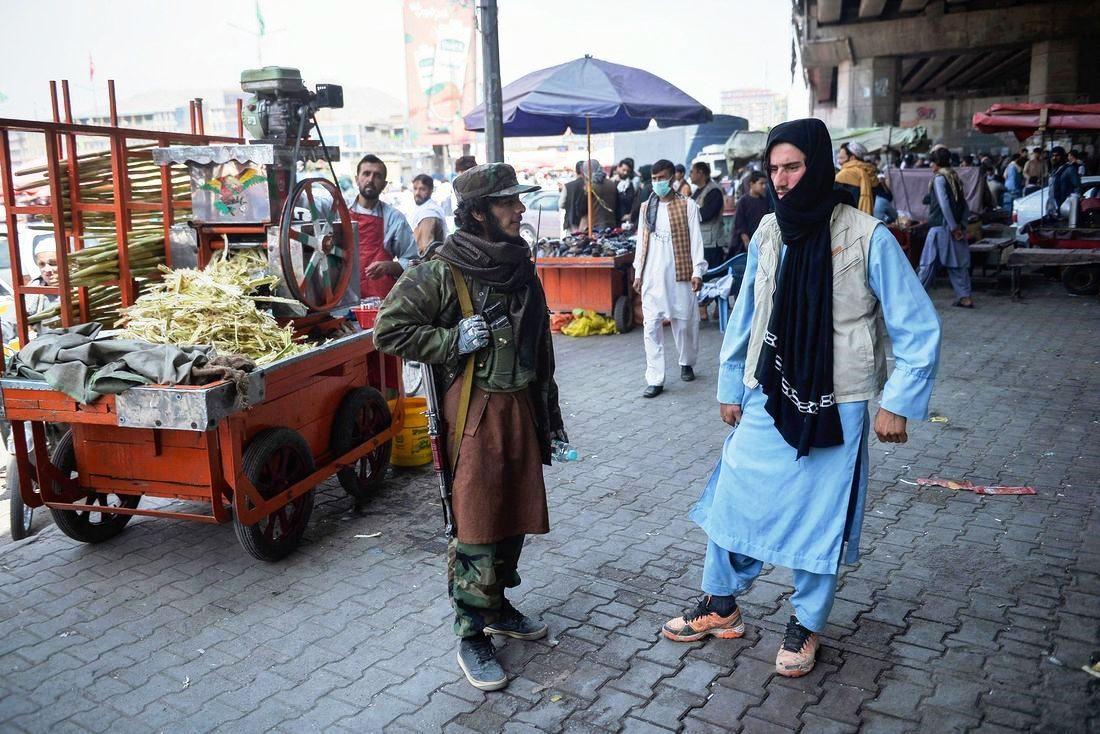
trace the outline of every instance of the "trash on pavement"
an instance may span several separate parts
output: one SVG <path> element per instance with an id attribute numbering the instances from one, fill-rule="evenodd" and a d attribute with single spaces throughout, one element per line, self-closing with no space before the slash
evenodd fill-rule
<path id="1" fill-rule="evenodd" d="M 561 328 L 561 332 L 568 336 L 579 337 L 595 335 L 612 335 L 618 333 L 614 320 L 589 310 L 575 309 L 573 313 L 575 319 Z"/>
<path id="2" fill-rule="evenodd" d="M 963 490 L 985 495 L 1033 495 L 1037 493 L 1034 487 L 1026 486 L 994 486 L 974 485 L 968 480 L 956 480 L 933 477 L 917 479 L 917 485 L 924 486 L 937 486 L 955 490 Z"/>

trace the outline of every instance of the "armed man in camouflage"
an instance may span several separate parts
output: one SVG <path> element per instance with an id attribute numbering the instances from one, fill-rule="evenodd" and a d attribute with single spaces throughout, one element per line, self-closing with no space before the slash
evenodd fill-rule
<path id="1" fill-rule="evenodd" d="M 542 465 L 550 463 L 552 439 L 566 440 L 554 377 L 554 359 L 546 300 L 526 243 L 518 235 L 524 206 L 518 195 L 540 188 L 518 184 L 514 169 L 504 163 L 479 164 L 454 179 L 457 231 L 441 245 L 429 249 L 424 262 L 405 271 L 383 303 L 375 327 L 375 343 L 381 351 L 435 366 L 448 430 L 448 453 L 457 452 L 453 483 L 453 505 L 457 537 L 451 540 L 448 555 L 450 592 L 455 612 L 454 630 L 459 637 L 458 662 L 470 683 L 481 690 L 496 690 L 508 685 L 489 635 L 502 635 L 526 641 L 545 637 L 548 627 L 519 613 L 504 596 L 505 589 L 520 585 L 517 566 L 525 535 L 548 533 L 548 514 Z M 468 410 L 460 410 L 467 355 L 473 355 L 472 387 L 468 389 Z M 462 316 L 462 285 L 468 293 L 473 315 Z M 462 415 L 467 417 L 457 442 L 451 434 Z"/>

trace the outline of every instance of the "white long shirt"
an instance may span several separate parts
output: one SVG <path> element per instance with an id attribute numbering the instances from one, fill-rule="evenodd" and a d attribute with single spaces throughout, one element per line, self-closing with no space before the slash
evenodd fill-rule
<path id="1" fill-rule="evenodd" d="M 644 268 L 641 291 L 643 311 L 646 318 L 664 318 L 687 319 L 698 312 L 697 300 L 690 283 L 676 280 L 671 228 L 667 204 L 659 202 L 654 232 L 650 236 Z M 704 256 L 698 206 L 692 200 L 686 200 L 686 215 L 691 247 L 692 273 L 694 277 L 701 277 L 707 271 L 707 263 Z M 639 222 L 645 230 L 647 202 L 642 205 L 639 215 Z M 639 233 L 639 239 L 644 236 L 644 231 Z"/>

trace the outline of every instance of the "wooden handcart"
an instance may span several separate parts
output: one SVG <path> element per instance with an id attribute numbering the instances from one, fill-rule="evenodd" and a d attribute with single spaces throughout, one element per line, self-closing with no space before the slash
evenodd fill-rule
<path id="1" fill-rule="evenodd" d="M 225 381 L 203 386 L 144 386 L 83 405 L 40 381 L 0 379 L 4 417 L 11 422 L 23 500 L 28 507 L 46 506 L 63 532 L 80 542 L 97 543 L 118 535 L 134 514 L 233 524 L 240 543 L 256 558 L 278 561 L 296 547 L 312 514 L 314 486 L 335 474 L 352 497 L 364 500 L 383 478 L 394 436 L 401 428 L 401 397 L 397 397 L 393 419 L 383 389 L 400 393 L 400 362 L 373 350 L 372 332 L 364 331 L 336 340 L 303 354 L 275 362 L 249 375 L 246 387 Z M 143 496 L 209 504 L 210 512 L 141 508 Z M 63 423 L 70 427 L 49 455 L 45 438 L 45 423 Z M 35 461 L 32 466 L 23 422 L 30 423 Z"/>

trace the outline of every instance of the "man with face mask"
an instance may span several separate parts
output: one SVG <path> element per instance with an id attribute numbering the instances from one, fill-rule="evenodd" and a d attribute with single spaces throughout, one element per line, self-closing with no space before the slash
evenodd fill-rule
<path id="1" fill-rule="evenodd" d="M 792 614 L 776 659 L 776 673 L 790 678 L 807 674 L 815 664 L 819 633 L 824 629 L 834 599 L 839 564 L 856 562 L 868 477 L 868 402 L 884 390 L 873 428 L 881 442 L 906 442 L 906 421 L 924 419 L 938 362 L 940 330 L 937 314 L 896 240 L 880 222 L 844 203 L 849 194 L 835 190 L 830 136 L 820 119 L 785 122 L 771 129 L 764 157 L 775 213 L 765 216 L 750 242 L 743 283 L 726 331 L 721 353 L 717 396 L 722 420 L 737 429 L 728 436 L 720 460 L 691 515 L 708 536 L 702 575 L 702 597 L 695 609 L 665 623 L 661 634 L 674 641 L 741 637 L 746 629 L 735 597 L 747 591 L 766 563 L 793 568 Z M 886 380 L 886 332 L 891 336 L 895 369 Z"/>
<path id="2" fill-rule="evenodd" d="M 663 393 L 665 374 L 663 320 L 670 320 L 683 382 L 695 380 L 693 368 L 698 353 L 699 313 L 696 296 L 702 285 L 702 276 L 707 270 L 698 206 L 689 198 L 673 191 L 675 168 L 670 161 L 662 159 L 654 163 L 651 170 L 653 192 L 640 209 L 638 243 L 634 266 L 635 274 L 634 289 L 642 295 L 643 335 L 646 358 L 646 384 L 642 397 L 653 398 Z"/>
<path id="3" fill-rule="evenodd" d="M 421 174 L 413 178 L 413 194 L 416 207 L 412 215 L 411 224 L 417 244 L 418 252 L 422 255 L 433 242 L 442 242 L 446 236 L 446 218 L 441 206 L 432 199 L 434 187 L 434 180 L 426 174 Z"/>
<path id="4" fill-rule="evenodd" d="M 381 201 L 380 197 L 387 184 L 387 169 L 384 162 L 369 153 L 361 159 L 357 167 L 357 195 L 348 202 L 349 211 L 358 228 L 359 281 L 361 297 L 384 297 L 413 258 L 418 256 L 417 245 L 407 219 L 397 208 Z"/>
<path id="5" fill-rule="evenodd" d="M 382 305 L 375 327 L 375 343 L 381 351 L 435 366 L 439 394 L 444 396 L 444 415 L 448 429 L 447 454 L 453 465 L 453 506 L 456 535 L 449 545 L 448 561 L 451 596 L 455 612 L 454 631 L 459 637 L 458 663 L 470 684 L 481 690 L 497 690 L 508 684 L 488 635 L 502 635 L 525 641 L 546 636 L 547 626 L 518 612 L 504 596 L 505 590 L 520 585 L 517 566 L 525 535 L 548 533 L 548 514 L 542 465 L 551 463 L 551 439 L 567 441 L 560 412 L 546 299 L 525 241 L 518 234 L 525 208 L 518 196 L 540 187 L 519 184 L 512 166 L 492 162 L 469 170 L 453 181 L 460 202 L 456 213 L 459 229 L 440 246 L 430 249 L 424 262 L 406 271 Z"/>

